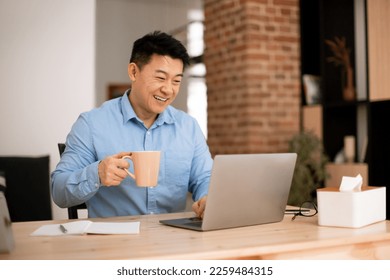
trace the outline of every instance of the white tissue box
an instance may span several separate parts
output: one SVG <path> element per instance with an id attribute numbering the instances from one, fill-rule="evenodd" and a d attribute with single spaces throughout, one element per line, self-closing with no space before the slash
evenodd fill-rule
<path id="1" fill-rule="evenodd" d="M 386 219 L 386 187 L 362 187 L 361 191 L 355 192 L 340 192 L 338 187 L 327 187 L 325 188 L 317 189 L 318 217 L 318 224 L 321 226 L 332 226 L 357 228 L 377 222 L 382 221 Z"/>

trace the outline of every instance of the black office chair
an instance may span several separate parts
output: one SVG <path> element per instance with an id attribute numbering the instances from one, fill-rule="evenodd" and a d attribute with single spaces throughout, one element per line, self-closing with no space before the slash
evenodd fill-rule
<path id="1" fill-rule="evenodd" d="M 87 209 L 87 207 L 85 203 L 81 203 L 83 204 L 76 205 L 68 208 L 68 218 L 71 219 L 78 219 L 78 210 L 81 209 Z M 64 143 L 58 143 L 58 147 L 60 155 L 61 157 L 65 150 L 66 146 Z"/>
<path id="2" fill-rule="evenodd" d="M 5 184 L 1 188 L 5 195 L 7 202 L 10 216 L 12 222 L 36 221 L 43 220 L 51 220 L 52 216 L 50 192 L 50 173 L 49 166 L 50 156 L 37 157 L 15 156 L 7 156 L 5 157 L 0 157 L 0 168 L 2 175 L 5 179 Z"/>

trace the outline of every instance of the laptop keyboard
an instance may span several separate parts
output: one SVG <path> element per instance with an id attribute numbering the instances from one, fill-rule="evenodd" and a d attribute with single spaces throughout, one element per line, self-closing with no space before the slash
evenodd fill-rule
<path id="1" fill-rule="evenodd" d="M 189 218 L 190 222 L 186 223 L 185 224 L 185 225 L 199 227 L 201 226 L 203 221 L 202 219 L 197 217 L 192 217 L 194 218 Z"/>
<path id="2" fill-rule="evenodd" d="M 191 218 L 188 219 L 194 222 L 202 222 L 202 219 L 198 217 L 193 217 Z"/>

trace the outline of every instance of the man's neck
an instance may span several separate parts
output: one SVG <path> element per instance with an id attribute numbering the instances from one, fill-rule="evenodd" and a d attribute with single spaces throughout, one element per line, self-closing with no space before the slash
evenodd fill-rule
<path id="1" fill-rule="evenodd" d="M 132 95 L 130 94 L 129 93 L 128 98 L 130 103 L 137 117 L 143 121 L 145 127 L 148 129 L 153 125 L 154 121 L 158 118 L 158 114 L 146 114 L 144 113 L 135 106 L 134 105 L 130 97 Z"/>

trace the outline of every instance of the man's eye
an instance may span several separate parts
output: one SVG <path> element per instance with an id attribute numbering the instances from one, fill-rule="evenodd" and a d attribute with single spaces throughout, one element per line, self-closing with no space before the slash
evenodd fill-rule
<path id="1" fill-rule="evenodd" d="M 165 78 L 163 77 L 155 77 L 159 80 L 165 80 Z"/>

